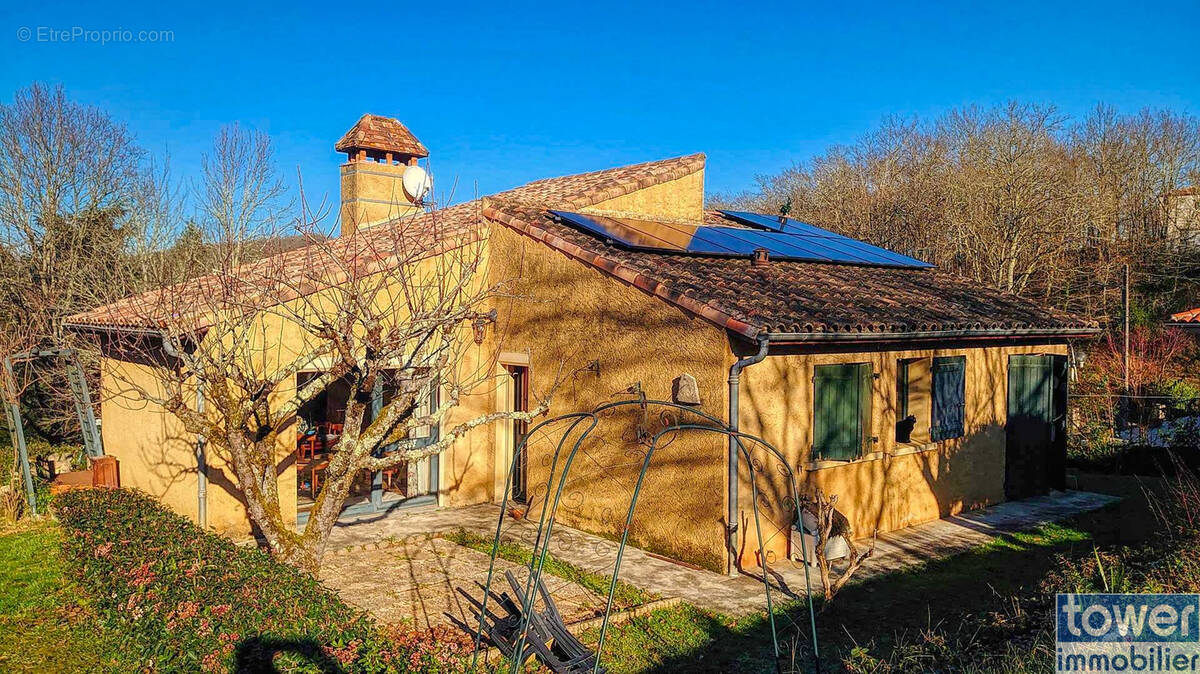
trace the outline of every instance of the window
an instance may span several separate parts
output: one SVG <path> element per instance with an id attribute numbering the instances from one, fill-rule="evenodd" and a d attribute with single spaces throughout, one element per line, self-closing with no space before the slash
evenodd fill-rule
<path id="1" fill-rule="evenodd" d="M 930 436 L 935 441 L 961 437 L 964 435 L 965 386 L 965 356 L 960 356 L 934 358 L 932 364 L 932 411 Z"/>
<path id="2" fill-rule="evenodd" d="M 405 370 L 384 370 L 382 380 L 384 386 L 374 389 L 369 418 L 373 418 L 400 393 L 407 395 L 415 394 L 415 403 L 411 411 L 401 417 L 401 422 L 413 418 L 419 418 L 430 415 L 437 408 L 437 381 L 430 378 L 428 368 L 415 368 Z M 418 449 L 429 445 L 437 440 L 437 429 L 427 425 L 411 427 L 404 439 L 392 446 L 386 447 L 385 451 Z"/>
<path id="3" fill-rule="evenodd" d="M 813 459 L 852 460 L 861 457 L 869 434 L 872 369 L 869 363 L 844 364 L 816 366 L 814 374 L 813 447 Z"/>
<path id="4" fill-rule="evenodd" d="M 900 443 L 925 443 L 930 441 L 931 399 L 931 371 L 932 359 L 926 358 L 900 359 L 897 364 L 898 409 L 896 431 L 896 441 Z"/>

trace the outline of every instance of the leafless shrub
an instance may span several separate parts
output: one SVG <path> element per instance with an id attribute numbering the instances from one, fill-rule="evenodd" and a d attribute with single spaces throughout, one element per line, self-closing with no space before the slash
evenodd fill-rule
<path id="1" fill-rule="evenodd" d="M 860 552 L 853 538 L 853 533 L 845 519 L 836 510 L 837 495 L 827 495 L 818 487 L 810 501 L 810 506 L 816 517 L 818 534 L 815 546 L 815 556 L 823 589 L 824 601 L 822 609 L 829 606 L 834 598 L 853 576 L 871 556 L 875 549 L 876 538 L 874 534 L 866 549 Z M 836 570 L 827 555 L 827 544 L 835 536 L 841 536 L 845 541 L 848 551 L 846 566 Z"/>

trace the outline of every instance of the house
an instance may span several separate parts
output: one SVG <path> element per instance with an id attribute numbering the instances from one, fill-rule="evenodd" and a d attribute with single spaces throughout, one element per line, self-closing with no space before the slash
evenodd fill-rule
<path id="1" fill-rule="evenodd" d="M 700 409 L 774 444 L 806 485 L 839 495 L 838 506 L 859 535 L 883 532 L 1064 486 L 1067 341 L 1096 334 L 1094 323 L 933 270 L 928 264 L 788 219 L 705 209 L 705 155 L 696 154 L 532 183 L 438 212 L 444 227 L 486 232 L 490 277 L 510 281 L 514 299 L 496 299 L 497 321 L 478 351 L 496 350 L 502 385 L 471 400 L 474 411 L 525 409 L 531 391 L 546 390 L 564 362 L 583 365 L 557 392 L 551 414 L 586 410 L 631 390 L 666 400 L 683 374 L 695 379 Z M 644 548 L 720 571 L 754 560 L 750 472 L 721 435 L 682 436 L 659 453 L 643 491 L 631 541 Z M 207 465 L 211 483 L 200 498 L 193 443 L 159 407 L 129 401 L 107 375 L 102 382 L 104 446 L 121 461 L 123 484 L 140 487 L 213 529 L 244 534 L 247 516 L 232 491 L 228 466 Z M 374 476 L 346 507 L 348 516 L 423 504 L 451 507 L 498 500 L 509 486 L 519 499 L 546 482 L 552 440 L 533 441 L 521 469 L 507 485 L 512 452 L 529 425 L 514 422 L 475 430 L 448 450 L 397 476 Z M 380 237 L 404 217 L 428 218 L 401 183 L 428 150 L 397 120 L 367 115 L 336 146 L 350 158 L 341 168 L 343 236 Z M 641 458 L 628 450 L 636 421 L 619 422 L 585 446 L 567 484 L 558 520 L 609 536 L 619 533 Z M 791 518 L 777 472 L 767 467 L 758 498 L 764 506 L 766 546 L 774 556 L 786 555 Z M 131 330 L 132 298 L 71 317 L 76 330 Z M 284 511 L 303 520 L 310 477 L 300 470 L 302 445 L 280 463 L 280 489 L 297 489 L 297 503 Z M 336 389 L 300 414 L 311 425 L 337 426 Z M 139 376 L 139 366 L 113 354 L 102 366 Z M 203 276 L 176 292 L 205 293 Z M 283 253 L 276 266 L 287 268 L 304 249 Z"/>
<path id="2" fill-rule="evenodd" d="M 1164 327 L 1177 329 L 1192 334 L 1200 333 L 1200 307 L 1196 307 L 1172 314 L 1169 319 L 1164 323 Z"/>
<path id="3" fill-rule="evenodd" d="M 1165 193 L 1163 197 L 1163 203 L 1166 214 L 1166 236 L 1168 240 L 1189 244 L 1195 244 L 1197 231 L 1200 231 L 1200 186 L 1187 186 Z"/>

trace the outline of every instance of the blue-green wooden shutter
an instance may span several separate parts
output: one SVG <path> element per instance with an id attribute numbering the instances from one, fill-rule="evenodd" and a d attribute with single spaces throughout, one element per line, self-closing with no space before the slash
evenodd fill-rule
<path id="1" fill-rule="evenodd" d="M 852 460 L 861 457 L 866 433 L 869 427 L 871 382 L 871 367 L 868 363 L 818 366 L 814 370 L 813 451 L 814 458 L 837 460 Z"/>
<path id="2" fill-rule="evenodd" d="M 911 360 L 902 359 L 898 361 L 897 388 L 899 404 L 897 419 L 902 420 L 909 416 L 909 402 L 908 398 L 909 392 L 909 374 L 908 372 Z"/>
<path id="3" fill-rule="evenodd" d="M 931 438 L 936 441 L 964 436 L 965 398 L 965 356 L 933 358 L 932 367 L 932 403 Z"/>

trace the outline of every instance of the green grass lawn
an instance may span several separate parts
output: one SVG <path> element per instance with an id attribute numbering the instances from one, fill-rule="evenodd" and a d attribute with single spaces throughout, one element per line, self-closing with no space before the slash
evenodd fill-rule
<path id="1" fill-rule="evenodd" d="M 65 576 L 60 551 L 60 531 L 51 523 L 37 523 L 13 532 L 0 534 L 0 672 L 88 672 L 121 671 L 113 645 L 106 641 L 75 585 Z"/>
<path id="2" fill-rule="evenodd" d="M 607 596 L 611 585 L 612 575 L 596 574 L 547 553 L 543 567 L 543 572 L 571 581 L 601 596 Z M 644 604 L 659 597 L 622 581 L 618 581 L 614 593 L 614 605 L 616 609 Z M 494 540 L 466 530 L 461 529 L 445 535 L 445 539 L 460 545 L 490 555 L 494 544 Z M 514 563 L 528 566 L 532 558 L 531 549 L 523 545 L 511 542 L 502 541 L 497 550 L 497 557 Z"/>

